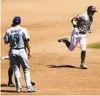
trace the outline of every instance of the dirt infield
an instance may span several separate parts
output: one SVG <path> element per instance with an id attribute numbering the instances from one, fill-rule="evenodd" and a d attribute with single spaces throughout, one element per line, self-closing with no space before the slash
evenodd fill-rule
<path id="1" fill-rule="evenodd" d="M 2 60 L 1 67 L 1 95 L 33 95 L 59 95 L 87 95 L 99 95 L 100 93 L 100 49 L 87 49 L 87 52 L 86 63 L 89 69 L 85 70 L 79 69 L 80 63 L 80 53 L 79 44 L 75 50 L 75 51 L 71 52 L 66 48 L 64 44 L 60 43 L 57 42 L 58 38 L 64 36 L 68 36 L 70 39 L 70 35 L 72 30 L 72 26 L 70 22 L 71 18 L 78 14 L 78 13 L 85 12 L 86 8 L 90 5 L 94 5 L 96 6 L 98 11 L 95 15 L 94 17 L 94 21 L 92 25 L 92 32 L 91 34 L 87 34 L 87 44 L 95 42 L 100 42 L 100 26 L 99 28 L 100 23 L 99 21 L 100 15 L 99 10 L 100 12 L 100 4 L 99 0 L 69 0 L 71 1 L 65 0 L 2 0 L 2 11 L 1 9 L 2 17 L 2 22 L 1 31 L 2 29 L 1 41 L 2 47 L 1 45 L 2 50 L 1 52 L 2 56 L 7 55 L 8 53 L 8 45 L 4 45 L 3 38 L 5 31 L 6 33 L 6 29 L 10 27 L 11 23 L 12 20 L 14 16 L 19 15 L 22 17 L 22 26 L 27 28 L 31 37 L 31 42 L 30 40 L 32 56 L 30 59 L 30 65 L 31 75 L 32 79 L 36 82 L 35 88 L 39 91 L 32 93 L 27 93 L 26 91 L 24 78 L 22 70 L 21 68 L 21 72 L 22 76 L 21 77 L 22 81 L 23 91 L 22 93 L 16 93 L 15 91 L 15 87 L 13 88 L 7 87 L 8 79 L 8 73 L 7 73 L 9 66 L 9 60 Z"/>

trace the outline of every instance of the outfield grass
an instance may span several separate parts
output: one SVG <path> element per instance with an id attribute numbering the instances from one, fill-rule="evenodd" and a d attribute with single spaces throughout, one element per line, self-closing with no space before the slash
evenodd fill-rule
<path id="1" fill-rule="evenodd" d="M 90 48 L 93 48 L 100 49 L 100 42 L 96 42 L 98 43 L 87 44 L 89 45 L 86 47 Z"/>

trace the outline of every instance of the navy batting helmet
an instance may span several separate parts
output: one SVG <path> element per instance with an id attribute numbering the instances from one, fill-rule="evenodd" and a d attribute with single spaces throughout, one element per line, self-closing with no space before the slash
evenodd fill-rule
<path id="1" fill-rule="evenodd" d="M 87 9 L 88 12 L 97 12 L 96 7 L 94 6 L 89 6 Z"/>

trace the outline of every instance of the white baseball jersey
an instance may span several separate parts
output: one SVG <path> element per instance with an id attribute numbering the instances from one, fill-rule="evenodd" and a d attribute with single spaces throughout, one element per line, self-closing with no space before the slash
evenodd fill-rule
<path id="1" fill-rule="evenodd" d="M 25 40 L 29 39 L 29 35 L 27 29 L 19 26 L 18 24 L 16 27 L 12 27 L 8 29 L 4 38 L 5 42 L 10 43 L 10 48 L 12 49 L 15 48 L 13 49 L 20 48 L 18 49 L 22 48 L 25 48 Z"/>
<path id="2" fill-rule="evenodd" d="M 80 47 L 82 51 L 86 50 L 86 32 L 90 29 L 93 19 L 92 17 L 88 17 L 90 16 L 86 13 L 81 13 L 83 14 L 80 14 L 73 18 L 72 20 L 74 20 L 78 23 L 77 24 L 73 31 L 72 31 L 70 43 L 69 50 L 73 51 L 75 48 L 78 42 L 80 43 Z"/>
<path id="3" fill-rule="evenodd" d="M 82 32 L 86 33 L 90 28 L 91 24 L 93 20 L 93 18 L 92 17 L 88 17 L 90 16 L 86 13 L 81 13 L 83 14 L 80 14 L 73 18 L 77 23 L 77 28 L 78 28 L 80 32 Z"/>
<path id="4" fill-rule="evenodd" d="M 10 48 L 9 55 L 11 64 L 14 66 L 14 72 L 15 76 L 16 88 L 20 88 L 22 87 L 21 85 L 20 76 L 21 78 L 20 69 L 20 65 L 21 63 L 24 73 L 25 80 L 26 82 L 26 86 L 28 87 L 32 87 L 30 80 L 31 81 L 29 66 L 29 61 L 28 56 L 25 49 L 25 41 L 29 39 L 29 37 L 27 29 L 24 28 L 19 26 L 19 25 L 16 26 L 12 27 L 8 29 L 4 38 L 5 43 L 10 43 Z"/>

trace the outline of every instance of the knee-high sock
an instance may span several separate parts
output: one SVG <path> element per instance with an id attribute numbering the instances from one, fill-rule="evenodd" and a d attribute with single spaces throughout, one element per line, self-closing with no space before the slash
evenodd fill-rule
<path id="1" fill-rule="evenodd" d="M 67 40 L 64 41 L 64 42 L 67 47 L 71 46 L 70 45 L 70 42 Z"/>
<path id="2" fill-rule="evenodd" d="M 82 51 L 81 54 L 81 64 L 85 62 L 86 52 L 87 51 Z"/>
<path id="3" fill-rule="evenodd" d="M 10 68 L 8 70 L 8 75 L 9 81 L 7 81 L 12 83 L 12 78 L 13 72 L 14 70 Z"/>

